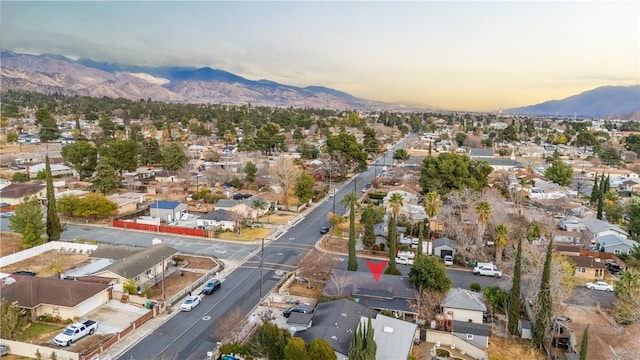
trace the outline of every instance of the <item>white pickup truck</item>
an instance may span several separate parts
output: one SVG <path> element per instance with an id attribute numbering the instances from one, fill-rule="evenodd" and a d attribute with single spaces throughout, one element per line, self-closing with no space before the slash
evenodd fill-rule
<path id="1" fill-rule="evenodd" d="M 477 263 L 472 272 L 476 275 L 491 276 L 498 277 L 502 277 L 502 272 L 492 263 Z"/>
<path id="2" fill-rule="evenodd" d="M 409 258 L 405 256 L 399 256 L 401 257 L 396 257 L 396 264 L 411 265 L 413 265 L 414 261 L 414 260 Z"/>
<path id="3" fill-rule="evenodd" d="M 409 259 L 414 259 L 415 257 L 415 253 L 411 251 L 399 251 L 396 257 L 399 258 L 401 257 L 405 257 Z"/>
<path id="4" fill-rule="evenodd" d="M 77 323 L 69 325 L 63 332 L 59 334 L 54 338 L 54 342 L 59 346 L 70 346 L 74 342 L 89 334 L 93 334 L 98 327 L 98 323 L 92 320 L 88 320 L 82 323 Z"/>

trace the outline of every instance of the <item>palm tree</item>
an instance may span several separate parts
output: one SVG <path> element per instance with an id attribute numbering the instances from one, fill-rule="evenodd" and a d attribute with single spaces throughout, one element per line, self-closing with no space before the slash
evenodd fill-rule
<path id="1" fill-rule="evenodd" d="M 396 222 L 397 224 L 397 217 L 399 213 L 400 209 L 403 205 L 403 198 L 401 194 L 397 193 L 393 193 L 389 200 L 389 206 L 392 211 L 392 217 L 388 223 L 389 249 L 390 262 L 389 263 L 389 268 L 388 270 L 390 274 L 397 274 L 396 262 L 397 244 L 398 240 Z"/>
<path id="2" fill-rule="evenodd" d="M 491 206 L 488 202 L 482 201 L 477 205 L 475 209 L 478 214 L 478 242 L 481 243 L 484 235 L 486 225 L 488 221 L 492 211 Z"/>
<path id="3" fill-rule="evenodd" d="M 500 224 L 495 227 L 495 235 L 496 257 L 496 264 L 500 264 L 501 262 L 503 250 L 506 245 L 508 237 L 508 228 L 504 225 Z"/>
<path id="4" fill-rule="evenodd" d="M 257 199 L 252 202 L 252 207 L 258 210 L 265 210 L 267 206 L 266 202 L 261 199 Z M 258 216 L 258 212 L 256 212 L 255 220 L 257 220 Z"/>
<path id="5" fill-rule="evenodd" d="M 356 205 L 358 202 L 358 198 L 354 192 L 350 192 L 341 200 L 341 204 L 345 207 L 349 207 L 349 227 L 348 256 L 348 271 L 357 271 L 357 259 L 356 252 L 355 209 Z"/>
<path id="6" fill-rule="evenodd" d="M 434 191 L 431 191 L 424 196 L 424 205 L 427 216 L 429 220 L 434 220 L 437 216 L 441 208 L 442 204 L 442 200 L 440 194 Z M 427 238 L 429 238 L 429 233 L 427 233 Z"/>

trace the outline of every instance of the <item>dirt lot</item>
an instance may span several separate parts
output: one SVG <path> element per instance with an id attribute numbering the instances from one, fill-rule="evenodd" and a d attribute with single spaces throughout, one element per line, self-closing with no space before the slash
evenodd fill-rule
<path id="1" fill-rule="evenodd" d="M 22 250 L 20 246 L 21 235 L 13 233 L 7 232 L 0 232 L 0 257 L 2 257 L 18 252 Z"/>
<path id="2" fill-rule="evenodd" d="M 0 267 L 0 272 L 6 273 L 10 273 L 21 270 L 35 271 L 38 277 L 55 277 L 59 273 L 61 273 L 71 268 L 80 266 L 84 263 L 88 262 L 89 258 L 88 254 L 71 253 L 67 253 L 63 251 L 52 250 L 19 262 L 6 266 Z M 4 236 L 3 238 L 3 246 L 4 244 Z"/>

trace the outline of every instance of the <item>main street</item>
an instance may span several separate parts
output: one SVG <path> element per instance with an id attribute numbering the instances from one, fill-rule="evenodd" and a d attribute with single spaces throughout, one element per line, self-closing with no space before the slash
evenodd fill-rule
<path id="1" fill-rule="evenodd" d="M 344 185 L 333 198 L 329 197 L 277 239 L 265 244 L 262 271 L 259 266 L 260 256 L 260 249 L 256 248 L 253 255 L 248 257 L 246 262 L 227 276 L 223 282 L 222 288 L 212 296 L 205 296 L 202 303 L 189 313 L 177 314 L 155 331 L 118 357 L 122 359 L 204 359 L 208 351 L 212 351 L 222 339 L 215 332 L 215 324 L 231 310 L 238 308 L 246 315 L 259 303 L 259 299 L 272 291 L 284 272 L 294 270 L 297 263 L 321 238 L 320 230 L 322 226 L 328 225 L 327 214 L 335 208 L 335 212 L 339 214 L 344 213 L 345 209 L 339 202 L 347 193 L 355 190 L 357 195 L 361 195 L 361 188 L 372 179 L 376 170 L 372 166 Z M 391 164 L 394 147 L 378 160 L 378 164 Z"/>

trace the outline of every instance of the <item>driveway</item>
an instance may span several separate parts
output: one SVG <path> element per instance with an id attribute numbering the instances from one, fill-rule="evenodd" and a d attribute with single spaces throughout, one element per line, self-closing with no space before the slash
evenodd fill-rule
<path id="1" fill-rule="evenodd" d="M 151 310 L 141 307 L 123 303 L 117 300 L 113 299 L 85 315 L 84 317 L 98 322 L 97 334 L 110 334 L 117 333 L 128 327 L 133 322 Z"/>

